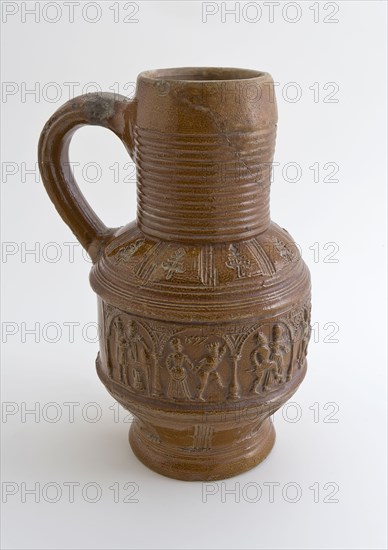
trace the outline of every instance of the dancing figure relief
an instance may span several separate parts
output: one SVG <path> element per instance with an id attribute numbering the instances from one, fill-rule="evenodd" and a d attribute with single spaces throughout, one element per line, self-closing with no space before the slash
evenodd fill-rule
<path id="1" fill-rule="evenodd" d="M 206 347 L 209 352 L 206 356 L 199 361 L 195 367 L 195 371 L 197 372 L 199 379 L 198 394 L 197 396 L 199 400 L 205 401 L 204 394 L 210 381 L 214 380 L 221 388 L 225 388 L 217 369 L 225 353 L 226 349 L 226 345 L 220 346 L 222 345 L 218 342 L 207 343 Z"/>

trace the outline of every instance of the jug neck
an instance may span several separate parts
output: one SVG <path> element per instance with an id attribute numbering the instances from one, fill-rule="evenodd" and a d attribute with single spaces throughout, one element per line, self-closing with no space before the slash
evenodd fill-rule
<path id="1" fill-rule="evenodd" d="M 205 71 L 208 79 L 210 69 L 191 69 L 196 72 L 193 80 L 179 80 L 179 74 L 170 79 L 156 71 L 141 74 L 138 81 L 137 94 L 137 118 L 134 131 L 134 152 L 137 169 L 138 187 L 138 225 L 145 234 L 159 239 L 181 242 L 229 242 L 248 239 L 265 231 L 270 223 L 269 198 L 271 166 L 274 151 L 276 128 L 276 107 L 272 89 L 265 90 L 264 84 L 273 84 L 270 75 L 253 71 L 239 79 L 243 70 L 227 69 L 223 71 L 241 71 L 232 78 L 198 82 L 198 71 Z M 240 90 L 249 81 L 250 96 Z M 212 85 L 211 93 L 204 94 L 205 86 Z M 260 85 L 260 94 L 254 95 L 256 85 Z M 187 73 L 190 69 L 176 69 Z"/>
<path id="2" fill-rule="evenodd" d="M 216 242 L 241 240 L 252 237 L 266 230 L 270 222 L 269 197 L 272 154 L 275 131 L 274 126 L 253 132 L 217 135 L 178 134 L 168 135 L 138 128 L 135 133 L 138 185 L 138 224 L 144 233 L 160 239 L 179 241 L 197 241 Z"/>

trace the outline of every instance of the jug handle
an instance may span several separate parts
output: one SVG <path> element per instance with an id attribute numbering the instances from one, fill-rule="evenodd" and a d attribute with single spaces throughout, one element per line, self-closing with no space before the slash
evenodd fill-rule
<path id="1" fill-rule="evenodd" d="M 39 142 L 38 149 L 39 166 L 45 188 L 60 215 L 90 256 L 93 262 L 97 260 L 104 243 L 112 236 L 116 229 L 106 227 L 88 203 L 76 182 L 70 168 L 69 159 L 69 147 L 72 136 L 77 129 L 85 125 L 95 125 L 108 128 L 112 131 L 121 139 L 130 155 L 133 159 L 133 124 L 135 105 L 135 101 L 131 101 L 126 97 L 111 93 L 96 93 L 79 96 L 69 101 L 56 111 L 46 124 L 42 131 Z"/>

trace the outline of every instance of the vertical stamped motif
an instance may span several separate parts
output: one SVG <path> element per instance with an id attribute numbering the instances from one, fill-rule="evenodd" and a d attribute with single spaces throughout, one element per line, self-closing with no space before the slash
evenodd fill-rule
<path id="1" fill-rule="evenodd" d="M 251 259 L 242 254 L 239 249 L 237 245 L 231 244 L 229 246 L 227 260 L 225 264 L 227 268 L 235 270 L 238 278 L 250 277 L 252 273 L 252 264 Z"/>
<path id="2" fill-rule="evenodd" d="M 257 263 L 258 267 L 258 273 L 264 276 L 268 277 L 272 277 L 276 271 L 275 266 L 270 257 L 258 241 L 257 238 L 246 243 L 247 248 L 249 249 L 252 255 Z"/>
<path id="3" fill-rule="evenodd" d="M 193 435 L 193 441 L 192 450 L 199 451 L 207 451 L 211 449 L 212 445 L 212 440 L 214 433 L 214 429 L 212 426 L 205 424 L 198 424 L 194 426 Z"/>
<path id="4" fill-rule="evenodd" d="M 274 241 L 274 246 L 276 250 L 281 258 L 288 262 L 290 262 L 294 261 L 296 255 L 296 251 L 287 243 L 286 243 L 278 238 L 277 237 Z"/>
<path id="5" fill-rule="evenodd" d="M 209 286 L 213 287 L 217 286 L 218 282 L 218 271 L 216 267 L 214 249 L 212 244 L 207 244 L 202 246 L 199 252 L 198 257 L 198 275 L 200 280 L 205 286 Z"/>
<path id="6" fill-rule="evenodd" d="M 185 271 L 184 262 L 183 262 L 186 252 L 184 248 L 180 247 L 165 261 L 161 264 L 165 272 L 165 277 L 167 281 L 171 280 L 176 273 L 184 273 Z"/>
<path id="7" fill-rule="evenodd" d="M 150 248 L 144 255 L 141 262 L 135 269 L 135 273 L 143 282 L 147 282 L 151 277 L 154 272 L 157 268 L 157 257 L 161 248 L 162 248 L 162 243 L 159 241 Z"/>
<path id="8" fill-rule="evenodd" d="M 134 242 L 119 250 L 116 257 L 117 257 L 117 261 L 127 261 L 143 246 L 145 242 L 145 238 L 139 238 Z"/>

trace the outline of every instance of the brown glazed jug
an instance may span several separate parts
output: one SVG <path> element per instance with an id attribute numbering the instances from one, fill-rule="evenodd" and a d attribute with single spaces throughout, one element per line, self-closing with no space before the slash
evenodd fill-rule
<path id="1" fill-rule="evenodd" d="M 39 142 L 39 165 L 45 187 L 58 212 L 93 260 L 90 283 L 97 296 L 101 332 L 100 349 L 96 362 L 98 375 L 110 394 L 135 416 L 128 435 L 133 452 L 145 465 L 164 475 L 183 480 L 214 480 L 233 476 L 255 466 L 268 455 L 276 437 L 270 416 L 294 394 L 305 375 L 307 347 L 310 334 L 310 275 L 290 234 L 270 220 L 269 202 L 271 167 L 274 151 L 277 115 L 273 81 L 270 74 L 253 70 L 225 68 L 177 68 L 142 72 L 138 77 L 134 100 L 108 93 L 83 95 L 67 102 L 46 123 Z M 107 228 L 90 207 L 68 170 L 68 150 L 73 131 L 85 124 L 109 128 L 121 139 L 137 168 L 137 220 L 117 229 Z"/>

